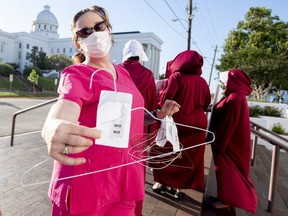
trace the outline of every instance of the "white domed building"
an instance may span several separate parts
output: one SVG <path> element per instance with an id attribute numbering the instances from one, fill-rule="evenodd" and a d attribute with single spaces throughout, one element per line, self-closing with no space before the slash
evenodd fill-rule
<path id="1" fill-rule="evenodd" d="M 59 26 L 58 23 L 57 19 L 54 15 L 50 10 L 50 6 L 46 5 L 44 7 L 44 10 L 39 13 L 35 21 L 33 21 L 31 34 L 32 33 L 34 35 L 38 35 L 38 36 L 52 39 L 59 38 L 58 29 Z"/>
<path id="2" fill-rule="evenodd" d="M 60 38 L 58 32 L 59 25 L 56 17 L 50 10 L 50 6 L 45 5 L 44 10 L 39 13 L 32 24 L 32 28 L 30 33 L 24 32 L 9 33 L 1 30 L 1 25 L 0 28 L 0 62 L 19 64 L 19 70 L 22 74 L 25 67 L 32 64 L 25 58 L 31 51 L 33 46 L 37 46 L 39 50 L 45 52 L 47 56 L 54 54 L 63 54 L 70 58 L 72 57 L 77 50 L 72 42 L 72 38 Z M 138 31 L 133 32 L 123 32 L 113 33 L 113 38 L 115 42 L 111 52 L 111 61 L 117 64 L 121 63 L 122 59 L 122 51 L 126 42 L 131 39 L 135 39 L 141 42 L 149 59 L 148 63 L 143 61 L 143 65 L 149 68 L 154 74 L 155 78 L 159 78 L 159 71 L 161 46 L 163 42 L 158 36 L 151 32 L 146 33 L 142 33 Z"/>

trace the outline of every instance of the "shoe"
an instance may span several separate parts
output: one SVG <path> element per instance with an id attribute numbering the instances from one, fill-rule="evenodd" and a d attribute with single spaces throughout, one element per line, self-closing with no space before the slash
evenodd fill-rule
<path id="1" fill-rule="evenodd" d="M 152 187 L 153 192 L 160 194 L 163 194 L 167 192 L 167 187 L 158 183 L 155 183 Z"/>
<path id="2" fill-rule="evenodd" d="M 184 198 L 185 194 L 186 193 L 180 192 L 176 192 L 174 195 L 175 198 L 179 200 L 182 200 Z"/>
<path id="3" fill-rule="evenodd" d="M 230 210 L 231 208 L 230 206 L 222 203 L 221 202 L 217 197 L 210 196 L 204 200 L 204 204 L 208 207 L 212 209 L 218 210 L 221 209 L 225 209 Z"/>
<path id="4" fill-rule="evenodd" d="M 172 195 L 174 196 L 176 193 L 177 192 L 174 188 L 170 187 L 167 186 L 166 189 L 167 187 L 167 192 Z"/>
<path id="5" fill-rule="evenodd" d="M 206 201 L 212 204 L 212 203 L 219 202 L 221 201 L 216 197 L 210 196 L 204 200 Z"/>

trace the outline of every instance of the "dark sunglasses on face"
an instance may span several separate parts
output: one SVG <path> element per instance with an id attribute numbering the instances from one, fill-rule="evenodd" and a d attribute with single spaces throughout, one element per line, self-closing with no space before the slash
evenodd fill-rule
<path id="1" fill-rule="evenodd" d="M 104 31 L 106 29 L 107 25 L 106 26 L 106 22 L 105 20 L 97 23 L 92 27 L 91 28 L 85 27 L 77 31 L 76 30 L 76 34 L 78 37 L 85 38 L 92 34 L 94 32 Z"/>

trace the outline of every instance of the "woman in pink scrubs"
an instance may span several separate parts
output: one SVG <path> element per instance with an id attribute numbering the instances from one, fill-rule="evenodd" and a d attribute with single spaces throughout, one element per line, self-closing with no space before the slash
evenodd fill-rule
<path id="1" fill-rule="evenodd" d="M 144 167 L 140 164 L 134 163 L 128 152 L 136 143 L 132 142 L 135 134 L 143 135 L 144 115 L 143 109 L 128 110 L 123 108 L 128 104 L 132 109 L 144 106 L 143 98 L 131 79 L 127 71 L 122 67 L 110 63 L 110 50 L 113 43 L 111 36 L 111 26 L 107 12 L 102 7 L 94 6 L 93 7 L 82 10 L 75 15 L 72 21 L 73 42 L 79 51 L 74 57 L 74 65 L 65 68 L 62 72 L 58 90 L 59 100 L 50 110 L 42 131 L 42 136 L 47 143 L 49 155 L 55 159 L 49 192 L 52 203 L 52 215 L 75 215 L 79 216 L 106 215 L 134 215 L 135 207 L 135 202 L 144 199 Z M 111 132 L 97 130 L 101 115 L 97 115 L 97 112 L 103 104 L 109 109 L 121 112 L 121 118 L 126 116 L 126 121 L 111 124 Z M 178 104 L 168 100 L 161 110 L 156 110 L 154 113 L 159 119 L 178 111 Z M 128 134 L 129 138 L 124 146 L 117 146 L 117 142 L 113 142 L 114 137 L 121 135 L 125 136 L 125 127 L 130 124 Z M 118 93 L 125 96 L 118 101 L 105 101 L 102 96 L 106 93 Z M 111 137 L 111 143 L 98 141 L 105 134 Z M 120 104 L 120 110 L 110 104 Z M 127 102 L 127 96 L 133 100 Z M 114 127 L 119 126 L 118 130 Z"/>

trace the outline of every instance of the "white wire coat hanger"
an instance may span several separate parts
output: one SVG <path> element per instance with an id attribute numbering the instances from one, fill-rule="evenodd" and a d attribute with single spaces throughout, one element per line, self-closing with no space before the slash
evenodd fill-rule
<path id="1" fill-rule="evenodd" d="M 160 155 L 150 156 L 150 157 L 137 160 L 133 160 L 133 161 L 115 166 L 102 169 L 84 173 L 80 174 L 57 179 L 38 182 L 32 183 L 27 184 L 23 183 L 23 179 L 25 175 L 26 175 L 34 169 L 51 159 L 50 157 L 38 163 L 26 171 L 21 175 L 21 185 L 24 187 L 39 185 L 48 183 L 53 182 L 65 180 L 80 177 L 94 174 L 111 170 L 139 163 L 147 162 L 147 161 L 163 157 L 169 156 L 178 152 L 173 152 L 164 153 Z M 175 122 L 176 125 L 182 126 L 194 129 L 203 131 L 212 134 L 213 138 L 211 141 L 204 142 L 199 144 L 180 149 L 179 153 L 190 149 L 195 148 L 212 143 L 215 139 L 215 137 L 214 133 L 205 129 L 200 128 L 183 124 L 177 123 Z M 134 111 L 142 109 L 146 111 L 150 116 L 156 120 L 162 121 L 160 120 L 162 119 L 157 118 L 150 112 L 145 108 L 143 107 L 138 107 L 131 110 Z"/>

